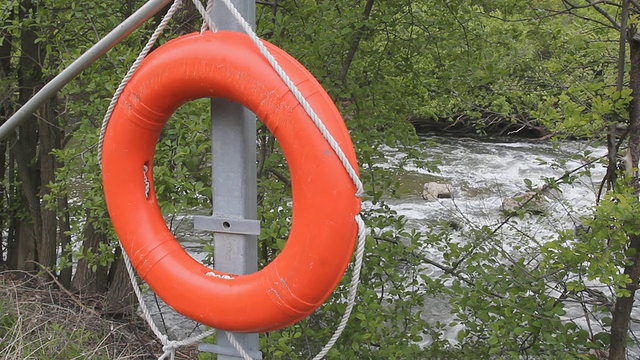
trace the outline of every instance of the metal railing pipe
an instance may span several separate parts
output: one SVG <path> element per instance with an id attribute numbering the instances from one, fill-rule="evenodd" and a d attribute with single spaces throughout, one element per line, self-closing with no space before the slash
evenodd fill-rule
<path id="1" fill-rule="evenodd" d="M 48 99 L 54 95 L 63 87 L 91 65 L 109 50 L 158 12 L 173 0 L 149 0 L 146 4 L 141 7 L 134 13 L 115 28 L 50 81 L 6 121 L 0 128 L 0 140 L 4 139 L 33 113 Z"/>

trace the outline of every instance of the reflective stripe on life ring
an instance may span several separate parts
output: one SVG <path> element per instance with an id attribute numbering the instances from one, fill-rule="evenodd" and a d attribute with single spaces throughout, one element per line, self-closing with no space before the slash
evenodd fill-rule
<path id="1" fill-rule="evenodd" d="M 356 241 L 357 227 L 354 217 L 360 210 L 360 200 L 355 196 L 356 188 L 337 156 L 290 91 L 247 36 L 239 33 L 220 31 L 186 35 L 162 45 L 144 60 L 118 100 L 105 133 L 102 158 L 104 191 L 109 212 L 117 234 L 138 273 L 163 300 L 181 314 L 214 328 L 239 332 L 266 332 L 285 327 L 304 318 L 320 306 L 338 284 L 351 258 Z M 154 190 L 152 172 L 155 146 L 163 126 L 178 107 L 191 100 L 204 97 L 223 98 L 240 103 L 254 112 L 277 138 L 290 168 L 293 196 L 293 217 L 289 238 L 282 252 L 262 270 L 246 276 L 214 272 L 189 256 L 168 229 L 159 208 Z M 317 81 L 301 64 L 276 46 L 264 43 L 320 117 L 355 169 L 357 165 L 352 143 L 341 116 L 330 98 Z"/>

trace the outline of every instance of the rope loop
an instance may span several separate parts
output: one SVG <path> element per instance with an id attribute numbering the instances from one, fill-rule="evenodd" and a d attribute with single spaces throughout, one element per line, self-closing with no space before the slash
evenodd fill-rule
<path id="1" fill-rule="evenodd" d="M 178 343 L 180 342 L 171 340 L 172 341 L 167 341 L 163 348 L 164 351 L 173 350 L 174 350 L 181 345 Z M 165 337 L 166 339 L 166 336 Z"/>
<path id="2" fill-rule="evenodd" d="M 179 345 L 178 342 L 174 341 L 168 341 L 168 339 L 164 334 L 163 337 L 165 339 L 161 339 L 161 340 L 164 345 L 162 349 L 164 353 L 157 359 L 159 360 L 163 360 L 169 358 L 172 360 L 175 358 L 175 352 Z"/>

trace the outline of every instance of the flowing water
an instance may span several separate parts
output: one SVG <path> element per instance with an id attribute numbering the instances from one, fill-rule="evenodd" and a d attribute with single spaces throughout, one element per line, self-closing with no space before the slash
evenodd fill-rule
<path id="1" fill-rule="evenodd" d="M 409 227 L 419 230 L 426 230 L 440 221 L 456 222 L 463 226 L 467 225 L 495 227 L 504 217 L 500 207 L 505 199 L 526 191 L 528 181 L 532 187 L 542 187 L 545 178 L 557 178 L 585 164 L 586 158 L 578 155 L 587 153 L 593 158 L 606 155 L 606 148 L 575 141 L 557 143 L 504 140 L 482 140 L 470 138 L 425 137 L 424 142 L 430 144 L 425 151 L 427 161 L 438 166 L 439 172 L 404 161 L 407 155 L 393 148 L 384 149 L 388 159 L 377 166 L 393 168 L 402 163 L 402 179 L 401 198 L 387 200 L 397 213 L 407 218 Z M 549 200 L 546 204 L 548 216 L 537 218 L 530 215 L 531 222 L 528 226 L 538 239 L 550 237 L 560 229 L 574 229 L 578 220 L 565 211 L 570 206 L 585 215 L 593 205 L 605 168 L 600 164 L 595 164 L 590 175 L 578 175 L 573 183 L 560 185 L 560 190 L 547 193 Z M 207 255 L 203 247 L 203 239 L 210 239 L 210 235 L 193 230 L 191 217 L 176 218 L 176 235 L 188 251 L 197 259 L 203 260 Z M 454 198 L 428 202 L 421 197 L 422 185 L 427 182 L 438 182 L 450 185 Z M 452 320 L 449 305 L 441 300 L 428 299 L 423 313 L 431 320 L 445 323 Z M 169 333 L 183 337 L 193 330 L 195 324 L 163 310 Z M 442 254 L 435 249 L 424 246 L 423 250 L 426 256 L 435 261 L 442 259 Z M 441 276 L 441 270 L 426 265 L 423 271 L 432 276 Z M 453 327 L 447 335 L 453 340 L 459 329 Z M 567 316 L 579 317 L 579 308 L 574 315 L 569 308 Z M 150 297 L 146 303 L 153 303 L 154 299 Z M 159 313 L 156 309 L 156 318 L 159 319 Z"/>
<path id="2" fill-rule="evenodd" d="M 415 224 L 427 224 L 450 214 L 453 209 L 455 213 L 462 213 L 480 223 L 495 223 L 502 201 L 526 190 L 525 179 L 529 179 L 534 187 L 543 186 L 543 178 L 558 178 L 566 172 L 577 168 L 585 163 L 580 159 L 574 159 L 575 155 L 589 151 L 592 157 L 604 156 L 606 152 L 605 148 L 591 146 L 578 142 L 569 142 L 561 143 L 556 146 L 547 142 L 484 141 L 470 138 L 452 138 L 432 137 L 424 139 L 432 144 L 427 150 L 427 159 L 438 164 L 439 173 L 412 165 L 405 165 L 408 181 L 405 186 L 411 191 L 408 196 L 393 201 L 395 210 L 411 219 Z M 605 168 L 597 165 L 592 171 L 592 177 L 581 177 L 571 185 L 561 186 L 562 194 L 552 194 L 572 203 L 577 207 L 588 207 L 592 205 Z M 426 182 L 437 182 L 449 184 L 453 191 L 453 199 L 442 199 L 436 202 L 426 202 L 421 197 L 422 184 Z M 393 149 L 386 149 L 389 155 L 388 162 L 380 165 L 390 167 L 399 162 L 405 155 Z"/>
<path id="3" fill-rule="evenodd" d="M 541 188 L 548 178 L 556 179 L 584 165 L 588 160 L 582 155 L 589 154 L 590 158 L 597 158 L 606 155 L 606 149 L 575 141 L 558 143 L 515 141 L 506 139 L 496 140 L 465 138 L 430 137 L 423 140 L 431 144 L 426 150 L 427 160 L 438 164 L 438 172 L 411 164 L 402 166 L 405 172 L 403 187 L 407 196 L 389 200 L 392 209 L 407 218 L 409 227 L 425 231 L 442 221 L 453 223 L 462 228 L 486 226 L 493 229 L 505 219 L 501 207 L 504 200 L 527 191 L 527 181 L 532 188 Z M 593 205 L 605 170 L 603 165 L 595 164 L 590 175 L 579 176 L 570 184 L 559 185 L 559 191 L 549 191 L 545 193 L 548 200 L 544 205 L 548 216 L 528 216 L 517 225 L 530 233 L 543 243 L 545 238 L 551 238 L 561 229 L 574 229 L 580 221 L 574 212 L 572 217 L 566 210 L 570 207 L 585 215 Z M 444 300 L 427 298 L 423 313 L 430 322 L 448 323 L 453 320 L 449 304 Z M 422 198 L 422 185 L 427 182 L 436 182 L 450 185 L 453 198 L 427 201 Z M 404 162 L 405 154 L 394 149 L 385 149 L 389 160 L 379 166 L 391 168 Z M 443 256 L 436 248 L 425 246 L 421 249 L 430 260 L 440 262 Z M 426 265 L 422 271 L 432 277 L 443 275 L 441 269 Z M 580 318 L 582 313 L 580 308 L 567 308 L 567 318 Z M 464 242 L 463 232 L 450 229 L 452 240 Z M 455 339 L 460 327 L 452 327 L 446 334 L 447 339 Z"/>

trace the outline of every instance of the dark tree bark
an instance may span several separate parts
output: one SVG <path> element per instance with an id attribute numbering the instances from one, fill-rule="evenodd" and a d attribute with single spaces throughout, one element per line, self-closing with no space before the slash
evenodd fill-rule
<path id="1" fill-rule="evenodd" d="M 18 138 L 12 149 L 13 155 L 16 162 L 16 169 L 28 210 L 30 216 L 28 220 L 21 220 L 20 229 L 17 239 L 21 254 L 17 257 L 21 259 L 18 263 L 19 268 L 29 268 L 34 266 L 25 264 L 26 254 L 32 249 L 37 249 L 35 242 L 41 233 L 40 199 L 38 193 L 40 180 L 36 156 L 38 143 L 37 117 L 32 113 L 18 129 Z M 21 32 L 20 41 L 21 47 L 17 70 L 19 91 L 18 98 L 19 105 L 26 103 L 42 84 L 42 60 L 44 56 L 44 47 L 41 42 L 37 42 L 38 35 L 32 26 L 25 26 Z M 20 19 L 27 19 L 37 12 L 38 1 L 22 0 L 18 15 Z M 37 260 L 37 253 L 34 258 Z"/>
<path id="2" fill-rule="evenodd" d="M 36 265 L 35 261 L 36 257 L 35 240 L 35 236 L 33 232 L 33 227 L 25 221 L 18 221 L 15 235 L 17 242 L 17 249 L 15 256 L 12 260 L 15 260 L 15 264 L 14 268 L 19 270 L 32 271 L 36 270 Z"/>
<path id="3" fill-rule="evenodd" d="M 632 233 L 629 237 L 629 248 L 635 250 L 635 254 L 631 257 L 629 265 L 625 266 L 624 273 L 632 280 L 626 287 L 631 295 L 627 297 L 617 297 L 612 318 L 609 360 L 626 360 L 626 347 L 630 320 L 634 302 L 634 296 L 637 289 L 640 277 L 640 236 Z M 633 99 L 630 106 L 629 131 L 629 153 L 631 157 L 631 162 L 634 168 L 638 169 L 638 157 L 640 149 L 640 36 L 634 26 L 630 31 L 629 37 L 630 59 L 630 83 Z M 637 172 L 634 172 L 630 180 L 635 188 L 639 190 Z"/>
<path id="4" fill-rule="evenodd" d="M 640 277 L 640 236 L 636 235 L 630 236 L 629 248 L 637 250 L 630 260 L 632 264 L 625 266 L 624 273 L 631 279 L 631 283 L 627 284 L 626 289 L 630 291 L 630 296 L 618 297 L 616 300 L 612 316 L 610 348 L 609 353 L 609 360 L 626 360 L 626 346 L 628 338 L 629 325 L 634 302 L 634 296 L 638 286 L 638 281 Z"/>
<path id="5" fill-rule="evenodd" d="M 52 151 L 59 147 L 59 127 L 55 124 L 57 123 L 55 107 L 56 103 L 55 97 L 49 100 L 42 109 L 38 120 L 39 138 L 39 152 L 38 157 L 40 168 L 40 173 L 41 181 L 40 190 L 41 208 L 40 212 L 41 218 L 41 230 L 40 237 L 37 242 L 38 261 L 43 266 L 50 269 L 55 266 L 57 258 L 57 211 L 56 207 L 57 201 L 47 205 L 46 197 L 51 194 L 51 189 L 49 185 L 55 181 L 56 161 Z"/>
<path id="6" fill-rule="evenodd" d="M 82 247 L 82 256 L 78 261 L 76 268 L 76 272 L 73 279 L 71 288 L 75 291 L 86 294 L 104 293 L 107 289 L 108 267 L 103 265 L 95 264 L 89 256 L 90 253 L 94 253 L 99 247 L 99 243 L 107 243 L 107 236 L 94 226 L 91 212 L 87 209 L 86 222 L 84 230 L 84 239 Z"/>
<path id="7" fill-rule="evenodd" d="M 110 268 L 108 283 L 109 288 L 106 294 L 106 300 L 105 309 L 107 314 L 120 316 L 122 315 L 129 316 L 135 314 L 138 303 L 128 274 L 122 256 L 122 251 L 119 246 L 116 250 L 116 257 Z"/>
<path id="8" fill-rule="evenodd" d="M 11 70 L 11 56 L 12 46 L 11 35 L 5 31 L 0 31 L 0 35 L 4 37 L 0 44 L 0 84 L 2 84 L 4 91 L 0 93 L 0 126 L 4 123 L 11 112 L 11 100 L 14 88 L 8 84 L 11 84 L 10 78 Z M 5 229 L 9 224 L 9 220 L 6 215 L 9 214 L 5 200 L 7 195 L 4 181 L 6 174 L 7 157 L 6 152 L 6 140 L 0 140 L 0 228 Z M 4 240 L 0 231 L 0 263 L 3 263 L 3 257 L 5 253 L 5 249 L 3 246 Z M 7 250 L 7 258 L 10 257 Z"/>
<path id="9" fill-rule="evenodd" d="M 343 85 L 346 81 L 347 75 L 352 62 L 358 49 L 361 40 L 363 36 L 366 29 L 366 25 L 362 25 L 354 32 L 348 52 L 342 66 L 338 79 Z M 369 19 L 373 6 L 374 0 L 368 0 L 363 11 L 362 20 L 365 21 Z"/>

